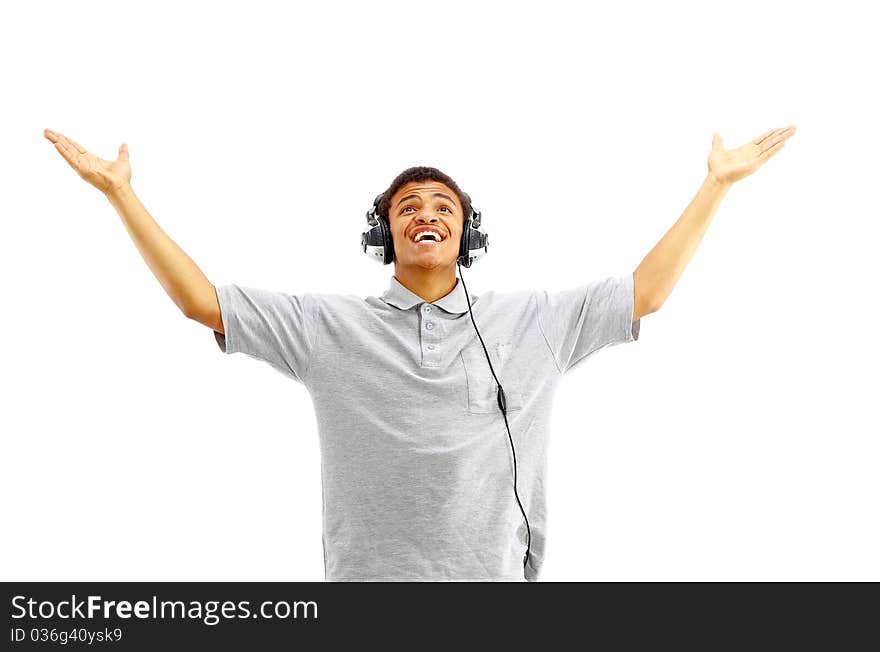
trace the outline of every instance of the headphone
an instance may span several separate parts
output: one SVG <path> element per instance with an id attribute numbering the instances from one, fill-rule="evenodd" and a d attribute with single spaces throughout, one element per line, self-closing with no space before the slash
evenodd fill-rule
<path id="1" fill-rule="evenodd" d="M 461 266 L 470 267 L 474 261 L 488 252 L 488 234 L 479 230 L 481 225 L 481 212 L 471 205 L 471 214 L 464 219 L 457 263 L 459 267 L 459 275 L 467 298 L 468 308 L 475 330 L 482 345 L 493 376 L 498 387 L 497 401 L 503 415 L 513 455 L 514 467 L 514 494 L 526 523 L 528 536 L 527 547 L 523 560 L 523 568 L 528 564 L 531 536 L 528 520 L 517 492 L 517 467 L 515 450 L 506 414 L 507 406 L 505 393 L 495 373 L 484 342 L 477 328 L 471 308 L 471 304 L 462 273 Z M 361 234 L 361 246 L 365 254 L 372 259 L 387 265 L 394 261 L 394 247 L 388 218 L 379 214 L 378 208 L 385 193 L 381 193 L 375 197 L 372 207 L 365 213 L 368 225 Z M 462 192 L 470 204 L 470 196 L 466 193 Z"/>
<path id="2" fill-rule="evenodd" d="M 361 236 L 361 244 L 364 251 L 367 255 L 385 264 L 390 264 L 394 259 L 394 249 L 389 221 L 387 217 L 378 214 L 378 208 L 384 195 L 382 192 L 374 200 L 373 205 L 367 212 L 366 216 L 369 227 L 365 229 Z M 466 217 L 464 221 L 458 259 L 459 264 L 469 268 L 474 261 L 487 252 L 488 248 L 488 234 L 479 230 L 481 223 L 481 213 L 472 206 L 471 215 Z M 470 196 L 462 192 L 469 202 Z"/>

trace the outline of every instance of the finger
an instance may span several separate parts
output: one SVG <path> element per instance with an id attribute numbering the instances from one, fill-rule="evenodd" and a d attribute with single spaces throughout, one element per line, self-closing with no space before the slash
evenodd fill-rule
<path id="1" fill-rule="evenodd" d="M 79 171 L 78 162 L 78 155 L 74 154 L 69 146 L 68 146 L 59 139 L 59 140 L 54 143 L 57 150 L 73 168 Z"/>
<path id="2" fill-rule="evenodd" d="M 771 130 L 766 132 L 752 141 L 752 144 L 758 145 L 768 136 L 772 134 L 774 130 Z"/>
<path id="3" fill-rule="evenodd" d="M 763 162 L 767 160 L 778 152 L 784 145 L 784 140 L 779 140 L 773 145 L 764 151 L 759 155 L 759 159 Z"/>
<path id="4" fill-rule="evenodd" d="M 57 138 L 56 144 L 59 144 L 64 147 L 65 150 L 72 155 L 75 153 L 72 143 L 62 134 L 58 133 Z"/>
<path id="5" fill-rule="evenodd" d="M 87 150 L 77 143 L 77 142 L 70 138 L 66 138 L 72 146 L 81 154 L 86 154 Z"/>
<path id="6" fill-rule="evenodd" d="M 762 145 L 763 141 L 780 130 L 781 129 L 775 129 L 767 132 L 761 136 L 752 141 L 755 145 Z"/>
<path id="7" fill-rule="evenodd" d="M 57 139 L 61 143 L 69 150 L 71 154 L 81 153 L 85 153 L 85 150 L 79 146 L 71 139 L 60 133 L 56 133 Z"/>
<path id="8" fill-rule="evenodd" d="M 62 136 L 56 146 L 71 166 L 80 174 L 86 173 L 89 167 L 83 156 L 76 150 L 69 140 Z"/>
<path id="9" fill-rule="evenodd" d="M 762 146 L 763 150 L 765 151 L 778 143 L 782 143 L 794 134 L 794 127 L 789 127 L 778 131 L 774 135 L 765 140 Z"/>
<path id="10" fill-rule="evenodd" d="M 45 130 L 44 128 L 44 136 L 52 142 L 57 142 L 58 138 L 58 135 L 50 129 L 46 128 Z"/>

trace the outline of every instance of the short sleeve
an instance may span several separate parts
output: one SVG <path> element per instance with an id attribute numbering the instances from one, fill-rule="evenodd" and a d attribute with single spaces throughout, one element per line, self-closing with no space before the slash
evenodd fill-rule
<path id="1" fill-rule="evenodd" d="M 214 336 L 222 352 L 229 354 L 240 352 L 266 362 L 285 375 L 303 384 L 309 367 L 313 340 L 313 298 L 310 294 L 296 295 L 230 284 L 216 287 L 224 330 L 224 334 L 214 331 Z"/>
<path id="2" fill-rule="evenodd" d="M 639 340 L 640 320 L 633 322 L 634 306 L 634 277 L 630 274 L 622 276 L 613 276 L 571 289 L 553 292 L 540 291 L 536 293 L 537 315 L 539 325 L 561 373 L 565 373 L 595 352 L 607 346 Z"/>

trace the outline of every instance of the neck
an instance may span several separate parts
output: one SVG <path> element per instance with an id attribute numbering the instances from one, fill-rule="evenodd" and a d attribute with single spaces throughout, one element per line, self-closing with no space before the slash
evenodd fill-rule
<path id="1" fill-rule="evenodd" d="M 396 266 L 394 277 L 405 287 L 428 303 L 432 303 L 453 291 L 457 282 L 454 264 L 445 270 L 434 269 L 430 270 L 418 267 L 409 267 L 405 268 Z"/>

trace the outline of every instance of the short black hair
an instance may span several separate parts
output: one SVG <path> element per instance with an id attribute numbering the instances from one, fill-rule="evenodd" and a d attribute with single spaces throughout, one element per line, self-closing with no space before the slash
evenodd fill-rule
<path id="1" fill-rule="evenodd" d="M 453 179 L 438 169 L 426 166 L 415 166 L 405 170 L 396 177 L 385 192 L 377 210 L 378 214 L 389 219 L 390 202 L 394 194 L 403 186 L 411 182 L 435 181 L 445 184 L 456 194 L 463 209 L 463 223 L 471 214 L 472 208 L 470 202 Z"/>

